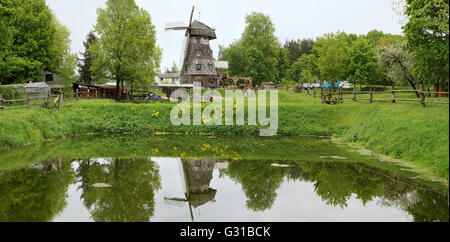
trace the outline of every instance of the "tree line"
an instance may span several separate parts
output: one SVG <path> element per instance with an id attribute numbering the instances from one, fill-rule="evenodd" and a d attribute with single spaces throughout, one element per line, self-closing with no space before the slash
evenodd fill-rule
<path id="1" fill-rule="evenodd" d="M 230 75 L 253 77 L 256 86 L 266 81 L 281 84 L 311 83 L 319 80 L 331 82 L 347 80 L 355 85 L 394 85 L 411 86 L 414 90 L 420 85 L 430 86 L 435 85 L 436 90 L 448 89 L 449 71 L 449 0 L 404 0 L 404 14 L 409 20 L 403 28 L 404 36 L 388 34 L 374 29 L 363 36 L 344 32 L 329 33 L 315 39 L 288 40 L 282 45 L 275 35 L 275 28 L 270 16 L 255 12 L 245 17 L 246 27 L 240 39 L 225 47 L 220 45 L 219 59 L 229 61 Z"/>

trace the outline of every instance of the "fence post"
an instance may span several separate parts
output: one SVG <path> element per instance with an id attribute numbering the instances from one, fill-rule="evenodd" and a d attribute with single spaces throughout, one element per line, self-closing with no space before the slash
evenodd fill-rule
<path id="1" fill-rule="evenodd" d="M 369 92 L 370 96 L 370 102 L 373 103 L 373 95 L 372 90 L 371 88 Z"/>
<path id="2" fill-rule="evenodd" d="M 392 99 L 391 97 L 391 102 L 394 103 L 396 102 L 395 97 L 394 85 L 392 85 L 391 89 Z"/>
<path id="3" fill-rule="evenodd" d="M 420 102 L 424 107 L 425 105 L 425 100 L 424 87 L 423 83 L 420 83 L 420 92 L 419 90 L 420 94 Z"/>
<path id="4" fill-rule="evenodd" d="M 316 97 L 316 88 L 312 89 L 314 90 L 313 96 Z"/>
<path id="5" fill-rule="evenodd" d="M 354 87 L 353 90 L 353 101 L 354 101 L 358 100 L 356 98 L 356 87 Z"/>
<path id="6" fill-rule="evenodd" d="M 30 107 L 30 98 L 31 97 L 27 96 L 26 105 L 28 107 Z"/>
<path id="7" fill-rule="evenodd" d="M 310 94 L 309 91 L 309 87 L 307 90 L 307 94 L 309 95 Z"/>
<path id="8" fill-rule="evenodd" d="M 341 100 L 341 96 L 342 92 L 341 94 L 341 89 L 339 86 L 338 91 L 338 96 L 337 94 L 338 98 L 338 101 L 337 99 L 338 103 L 340 103 L 342 99 Z"/>
<path id="9" fill-rule="evenodd" d="M 4 98 L 3 100 L 3 96 L 4 95 L 0 94 L 0 109 L 3 109 L 3 102 Z"/>

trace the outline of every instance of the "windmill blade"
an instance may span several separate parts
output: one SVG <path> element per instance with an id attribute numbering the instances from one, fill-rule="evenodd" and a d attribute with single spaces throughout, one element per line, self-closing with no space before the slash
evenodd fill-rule
<path id="1" fill-rule="evenodd" d="M 185 30 L 189 27 L 182 21 L 173 21 L 175 22 L 170 22 L 165 24 L 165 29 L 166 31 L 171 30 Z"/>
<path id="2" fill-rule="evenodd" d="M 189 27 L 191 27 L 193 16 L 195 8 L 195 6 L 193 6 L 192 9 L 189 23 Z"/>
<path id="3" fill-rule="evenodd" d="M 181 71 L 180 73 L 182 77 L 185 71 L 185 67 L 188 51 L 189 47 L 190 33 L 190 29 L 192 24 L 192 20 L 195 8 L 193 5 L 189 22 L 189 27 L 186 32 L 187 32 L 186 37 L 187 37 L 186 42 L 186 46 L 183 59 L 183 63 L 181 67 Z"/>

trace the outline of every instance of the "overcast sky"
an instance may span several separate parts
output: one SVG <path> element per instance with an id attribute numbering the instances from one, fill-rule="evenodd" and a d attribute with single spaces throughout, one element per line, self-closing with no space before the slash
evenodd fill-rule
<path id="1" fill-rule="evenodd" d="M 211 42 L 211 46 L 216 58 L 219 45 L 228 45 L 235 40 L 239 39 L 245 27 L 244 17 L 254 11 L 264 13 L 270 16 L 275 25 L 277 38 L 283 43 L 286 39 L 315 38 L 329 32 L 344 31 L 348 33 L 364 34 L 373 29 L 377 29 L 386 33 L 401 34 L 401 26 L 392 8 L 391 0 L 136 0 L 137 4 L 148 11 L 152 17 L 152 21 L 156 28 L 158 45 L 163 49 L 163 58 L 160 69 L 171 66 L 173 61 L 179 65 L 182 53 L 184 33 L 180 31 L 164 31 L 165 23 L 176 21 L 188 22 L 191 9 L 194 4 L 196 8 L 194 18 L 216 29 L 218 39 Z M 71 32 L 72 51 L 77 53 L 83 50 L 83 42 L 87 34 L 96 22 L 96 9 L 105 5 L 106 0 L 47 0 L 47 3 L 62 24 L 66 25 Z"/>

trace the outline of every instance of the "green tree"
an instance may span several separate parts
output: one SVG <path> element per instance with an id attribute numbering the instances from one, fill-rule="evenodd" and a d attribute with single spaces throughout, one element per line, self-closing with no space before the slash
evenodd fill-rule
<path id="1" fill-rule="evenodd" d="M 90 49 L 95 55 L 92 68 L 95 80 L 103 82 L 109 80 L 116 80 L 116 98 L 120 100 L 119 86 L 130 88 L 131 92 L 135 89 L 146 90 L 154 79 L 156 73 L 156 69 L 159 68 L 161 56 L 161 50 L 156 44 L 156 32 L 149 13 L 137 6 L 134 0 L 107 0 L 105 9 L 98 9 L 98 14 L 97 23 L 94 28 L 98 39 Z"/>
<path id="2" fill-rule="evenodd" d="M 91 70 L 94 57 L 93 53 L 92 52 L 89 48 L 91 47 L 90 46 L 94 44 L 97 38 L 93 32 L 91 30 L 87 36 L 85 41 L 83 43 L 85 50 L 82 54 L 81 52 L 82 57 L 78 62 L 78 72 L 80 76 L 80 80 L 79 78 L 80 83 L 88 84 L 89 85 L 93 84 L 93 77 L 92 70 Z"/>
<path id="3" fill-rule="evenodd" d="M 317 64 L 319 75 L 322 80 L 327 80 L 333 82 L 337 80 L 341 80 L 346 78 L 347 69 L 349 61 L 347 53 L 349 47 L 349 43 L 350 39 L 346 35 L 342 33 L 336 34 L 327 34 L 323 37 L 318 39 L 315 44 L 313 50 L 314 53 L 318 59 Z"/>
<path id="4" fill-rule="evenodd" d="M 317 78 L 316 74 L 317 68 L 316 64 L 317 61 L 314 55 L 310 54 L 305 54 L 300 57 L 291 67 L 288 71 L 288 76 L 290 80 L 297 81 L 301 81 L 304 83 L 309 83 L 314 82 Z"/>
<path id="5" fill-rule="evenodd" d="M 349 50 L 348 54 L 350 65 L 348 68 L 348 73 L 347 77 L 349 81 L 352 81 L 355 85 L 358 83 L 366 83 L 370 80 L 377 80 L 380 72 L 378 68 L 377 57 L 374 51 L 369 42 L 361 35 L 352 45 Z"/>
<path id="6" fill-rule="evenodd" d="M 179 73 L 178 67 L 177 66 L 175 62 L 174 61 L 170 70 L 168 69 L 166 69 L 166 73 Z"/>
<path id="7" fill-rule="evenodd" d="M 220 60 L 225 60 L 229 62 L 229 74 L 232 76 L 237 75 L 235 76 L 245 75 L 245 69 L 247 64 L 245 56 L 245 51 L 240 41 L 237 41 L 231 44 L 227 48 L 220 46 L 219 59 Z"/>
<path id="8" fill-rule="evenodd" d="M 284 79 L 287 77 L 287 73 L 290 66 L 290 64 L 289 51 L 285 48 L 280 48 L 279 51 L 278 62 L 278 68 L 277 66 L 278 74 L 277 83 L 279 83 L 279 81 Z"/>
<path id="9" fill-rule="evenodd" d="M 254 47 L 253 47 L 246 50 L 246 56 L 247 64 L 245 68 L 245 72 L 247 76 L 251 76 L 255 85 L 260 85 L 262 81 L 267 79 L 266 73 L 265 69 L 266 69 L 263 52 Z"/>
<path id="10" fill-rule="evenodd" d="M 407 48 L 413 56 L 415 60 L 414 69 L 414 73 L 422 80 L 429 82 L 434 82 L 439 83 L 448 82 L 449 78 L 449 0 L 406 0 L 406 9 L 405 14 L 409 17 L 409 21 L 403 28 L 407 42 Z"/>
<path id="11" fill-rule="evenodd" d="M 306 54 L 310 54 L 312 53 L 312 49 L 315 43 L 313 39 L 304 39 L 300 40 L 290 40 L 285 42 L 284 47 L 289 51 L 290 57 L 290 63 L 291 65 L 301 57 L 302 55 Z"/>
<path id="12" fill-rule="evenodd" d="M 219 59 L 225 60 L 229 61 L 230 67 L 230 72 L 234 75 L 246 75 L 249 71 L 253 75 L 257 74 L 257 76 L 250 76 L 255 80 L 255 84 L 272 81 L 270 82 L 278 83 L 280 76 L 283 77 L 284 73 L 280 74 L 279 68 L 286 69 L 286 52 L 281 53 L 281 46 L 277 38 L 274 33 L 275 29 L 272 21 L 269 16 L 259 13 L 254 13 L 247 15 L 245 21 L 247 25 L 240 40 L 235 42 L 225 49 L 222 47 L 219 55 Z M 250 61 L 246 58 L 249 57 L 254 58 L 262 52 L 264 68 L 261 73 L 255 73 L 255 58 Z M 263 64 L 257 63 L 258 68 Z M 250 50 L 252 48 L 251 55 L 248 55 Z M 259 50 L 258 54 L 254 50 Z M 250 64 L 254 66 L 249 67 Z M 263 77 L 265 79 L 259 79 Z"/>
<path id="13" fill-rule="evenodd" d="M 56 66 L 57 58 L 55 48 L 54 49 L 56 31 L 52 14 L 44 0 L 25 0 L 21 1 L 9 0 L 2 0 L 0 7 L 0 47 L 0 83 L 4 84 L 17 83 L 22 83 L 34 80 L 42 80 L 43 69 L 51 69 Z"/>

